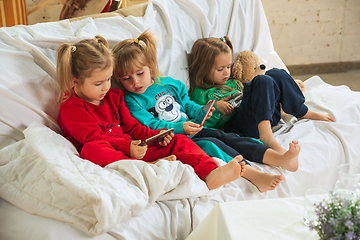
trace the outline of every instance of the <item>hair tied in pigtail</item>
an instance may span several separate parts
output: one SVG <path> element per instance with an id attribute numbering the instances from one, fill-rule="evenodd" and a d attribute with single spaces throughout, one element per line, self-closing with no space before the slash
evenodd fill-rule
<path id="1" fill-rule="evenodd" d="M 134 43 L 138 44 L 139 42 L 138 38 L 135 38 L 134 41 Z"/>
<path id="2" fill-rule="evenodd" d="M 71 52 L 75 52 L 76 50 L 76 46 L 72 46 L 71 51 Z"/>
<path id="3" fill-rule="evenodd" d="M 226 41 L 224 37 L 220 37 L 220 40 L 224 42 L 225 44 L 226 42 Z"/>

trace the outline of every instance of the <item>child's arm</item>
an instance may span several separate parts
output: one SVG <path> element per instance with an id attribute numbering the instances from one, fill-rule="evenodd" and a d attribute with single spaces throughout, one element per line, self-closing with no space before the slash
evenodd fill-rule
<path id="1" fill-rule="evenodd" d="M 185 108 L 185 112 L 186 114 L 191 120 L 195 118 L 198 114 L 200 110 L 208 101 L 206 103 L 202 104 L 197 103 L 190 99 L 188 92 L 186 88 L 185 84 L 178 80 L 174 80 L 176 85 L 179 98 L 180 100 L 181 98 L 181 105 Z"/>
<path id="2" fill-rule="evenodd" d="M 117 150 L 123 152 L 127 159 L 130 155 L 130 144 L 133 139 L 138 140 L 144 140 L 154 135 L 158 134 L 161 130 L 152 130 L 143 125 L 133 118 L 125 105 L 122 91 L 108 91 L 109 107 L 110 115 L 115 116 L 118 111 L 119 115 L 114 119 L 110 120 L 110 118 L 104 121 L 112 121 L 111 124 L 115 125 L 119 124 L 119 126 L 115 126 L 111 129 L 116 129 L 115 135 L 111 132 L 107 130 L 106 126 L 102 127 L 99 126 L 99 120 L 86 109 L 85 110 L 83 100 L 74 97 L 73 101 L 67 100 L 60 108 L 59 117 L 58 121 L 61 128 L 67 138 L 79 147 L 80 147 L 86 143 L 97 140 L 103 140 L 108 142 Z"/>
<path id="3" fill-rule="evenodd" d="M 65 106 L 61 106 L 58 120 L 61 128 L 67 138 L 71 141 L 75 140 L 82 145 L 92 141 L 99 140 L 103 140 L 109 142 L 115 149 L 120 151 L 124 153 L 125 155 L 130 156 L 129 151 L 129 147 L 132 140 L 130 139 L 120 137 L 115 137 L 105 133 L 100 127 L 95 119 L 83 107 L 75 104 L 69 104 Z"/>

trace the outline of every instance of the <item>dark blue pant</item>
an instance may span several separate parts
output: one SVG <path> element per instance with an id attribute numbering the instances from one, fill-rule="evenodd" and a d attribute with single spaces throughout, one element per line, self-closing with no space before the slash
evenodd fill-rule
<path id="1" fill-rule="evenodd" d="M 259 138 L 258 125 L 262 120 L 270 120 L 272 126 L 276 126 L 279 122 L 281 118 L 281 112 L 280 103 L 284 111 L 284 112 L 292 115 L 298 118 L 302 117 L 307 113 L 308 109 L 304 103 L 305 99 L 301 91 L 293 79 L 285 70 L 274 68 L 266 72 L 265 75 L 258 75 L 251 81 L 244 84 L 243 97 L 242 102 L 234 116 L 222 127 L 225 132 L 234 132 L 242 136 L 257 138 Z"/>
<path id="2" fill-rule="evenodd" d="M 211 141 L 215 144 L 222 150 L 232 157 L 234 157 L 240 154 L 243 158 L 254 162 L 261 163 L 263 162 L 263 158 L 265 151 L 269 148 L 260 142 L 252 138 L 248 137 L 241 137 L 234 133 L 226 133 L 222 130 L 203 128 L 202 130 L 192 137 L 192 141 L 203 140 L 207 140 Z"/>

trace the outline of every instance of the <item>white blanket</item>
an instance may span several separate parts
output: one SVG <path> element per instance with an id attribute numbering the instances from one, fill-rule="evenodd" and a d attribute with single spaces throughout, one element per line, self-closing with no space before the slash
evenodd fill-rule
<path id="1" fill-rule="evenodd" d="M 24 131 L 25 139 L 0 150 L 0 187 L 1 197 L 21 208 L 31 213 L 70 223 L 92 234 L 101 234 L 111 229 L 116 223 L 127 220 L 131 217 L 139 216 L 148 206 L 158 200 L 189 198 L 200 195 L 208 191 L 206 184 L 195 175 L 192 168 L 179 162 L 161 161 L 155 165 L 139 161 L 125 160 L 114 163 L 103 168 L 85 160 L 80 159 L 71 143 L 48 128 L 38 123 L 33 123 Z"/>

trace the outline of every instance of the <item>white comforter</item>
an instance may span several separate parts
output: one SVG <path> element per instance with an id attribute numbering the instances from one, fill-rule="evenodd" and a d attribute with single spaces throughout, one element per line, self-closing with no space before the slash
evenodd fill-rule
<path id="1" fill-rule="evenodd" d="M 31 213 L 55 219 L 73 224 L 83 230 L 96 235 L 108 231 L 117 223 L 127 220 L 131 217 L 138 216 L 151 204 L 158 200 L 189 198 L 198 196 L 208 191 L 205 183 L 199 179 L 190 166 L 175 162 L 161 161 L 155 165 L 139 161 L 123 160 L 102 168 L 88 161 L 80 159 L 71 143 L 50 129 L 38 123 L 33 123 L 24 131 L 25 139 L 6 148 L 0 150 L 0 176 L 0 191 L 3 198 L 25 210 Z"/>
<path id="2" fill-rule="evenodd" d="M 308 187 L 319 187 L 330 190 L 338 176 L 336 168 L 341 163 L 360 164 L 360 93 L 351 91 L 346 86 L 336 87 L 326 84 L 317 76 L 306 81 L 306 104 L 313 110 L 330 113 L 336 117 L 336 123 L 302 120 L 296 123 L 290 132 L 277 136 L 277 140 L 286 148 L 291 140 L 298 140 L 301 146 L 299 171 L 293 173 L 277 168 L 254 163 L 255 168 L 276 174 L 283 173 L 286 179 L 273 191 L 261 194 L 253 184 L 241 178 L 216 190 L 208 191 L 204 183 L 196 176 L 191 168 L 178 162 L 162 161 L 155 165 L 149 165 L 139 161 L 123 161 L 101 168 L 79 158 L 73 146 L 58 134 L 59 130 L 56 121 L 58 111 L 57 94 L 57 85 L 55 81 L 55 51 L 62 42 L 72 43 L 84 38 L 92 38 L 97 34 L 103 35 L 109 42 L 111 47 L 124 38 L 135 37 L 148 28 L 156 33 L 159 38 L 158 52 L 162 73 L 187 82 L 186 55 L 195 40 L 200 37 L 228 35 L 233 40 L 235 56 L 241 50 L 247 49 L 255 51 L 269 68 L 275 66 L 281 68 L 285 67 L 273 48 L 267 23 L 260 0 L 199 0 L 195 1 L 179 0 L 151 1 L 144 17 L 138 18 L 130 17 L 126 18 L 88 19 L 72 23 L 65 21 L 0 29 L 0 197 L 27 212 L 60 221 L 41 221 L 41 225 L 49 228 L 48 239 L 88 239 L 83 236 L 66 235 L 74 231 L 61 231 L 64 221 L 92 235 L 101 235 L 106 232 L 118 239 L 184 239 L 218 202 L 296 196 L 301 196 Z M 25 226 L 28 222 L 23 223 L 16 217 L 26 215 L 14 210 L 2 200 L 0 204 L 0 238 L 9 239 L 27 238 L 38 239 L 27 233 L 36 230 L 17 231 L 16 226 Z M 28 215 L 28 221 L 36 219 Z M 34 221 L 34 230 L 38 224 Z"/>

